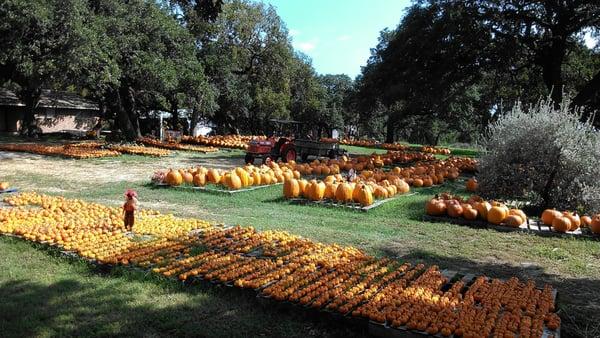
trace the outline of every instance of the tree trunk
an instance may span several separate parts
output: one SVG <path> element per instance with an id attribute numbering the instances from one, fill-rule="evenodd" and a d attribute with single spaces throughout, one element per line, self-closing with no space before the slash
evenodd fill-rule
<path id="1" fill-rule="evenodd" d="M 600 70 L 594 77 L 583 86 L 579 92 L 573 99 L 572 104 L 572 108 L 576 107 L 575 106 L 579 107 L 590 106 L 583 110 L 582 121 L 586 121 L 591 118 L 591 114 L 595 109 L 591 109 L 594 105 L 598 106 L 600 97 Z M 591 121 L 594 123 L 600 120 L 599 116 L 595 116 L 595 121 Z"/>
<path id="2" fill-rule="evenodd" d="M 397 120 L 395 116 L 391 115 L 390 115 L 387 122 L 386 127 L 386 137 L 385 142 L 388 143 L 393 143 L 395 142 L 395 138 L 396 126 Z"/>
<path id="3" fill-rule="evenodd" d="M 170 102 L 170 112 L 172 116 L 171 122 L 172 124 L 172 129 L 175 130 L 179 130 L 179 120 L 178 105 L 178 101 L 176 95 L 169 100 Z"/>
<path id="4" fill-rule="evenodd" d="M 133 141 L 141 136 L 139 128 L 139 123 L 137 120 L 137 116 L 135 113 L 135 102 L 132 102 L 132 88 L 123 85 L 115 94 L 116 116 L 117 124 L 126 140 Z"/>
<path id="5" fill-rule="evenodd" d="M 198 109 L 194 108 L 193 107 L 192 112 L 190 119 L 189 130 L 189 135 L 194 136 L 194 133 L 195 129 L 199 122 L 199 114 Z"/>
<path id="6" fill-rule="evenodd" d="M 23 123 L 20 131 L 21 135 L 30 137 L 34 136 L 37 129 L 37 122 L 35 118 L 35 111 L 39 103 L 40 98 L 41 94 L 41 89 L 37 88 L 32 88 L 21 91 L 18 96 L 25 102 L 25 111 L 23 119 Z"/>
<path id="7" fill-rule="evenodd" d="M 544 82 L 550 92 L 550 96 L 554 103 L 557 109 L 562 101 L 563 88 L 562 67 L 566 53 L 566 33 L 562 29 L 553 30 L 553 40 L 550 46 L 545 49 L 542 53 L 542 57 L 540 58 L 543 74 L 542 74 Z"/>

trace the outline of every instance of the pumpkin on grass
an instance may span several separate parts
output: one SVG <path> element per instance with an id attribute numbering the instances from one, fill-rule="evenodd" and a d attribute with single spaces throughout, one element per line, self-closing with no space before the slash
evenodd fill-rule
<path id="1" fill-rule="evenodd" d="M 0 182 L 0 191 L 3 191 L 8 189 L 9 187 L 9 183 L 7 182 Z"/>
<path id="2" fill-rule="evenodd" d="M 463 217 L 468 220 L 476 220 L 478 215 L 478 210 L 473 207 L 466 207 L 468 208 L 463 208 Z"/>
<path id="3" fill-rule="evenodd" d="M 590 227 L 590 226 L 592 222 L 592 218 L 589 216 L 586 215 L 581 217 L 581 227 Z"/>
<path id="4" fill-rule="evenodd" d="M 462 206 L 458 201 L 454 200 L 451 200 L 446 203 L 447 205 L 447 212 L 448 216 L 455 218 L 461 217 L 463 213 L 464 210 Z"/>
<path id="5" fill-rule="evenodd" d="M 581 219 L 577 213 L 576 212 L 570 213 L 572 212 L 563 212 L 563 216 L 567 217 L 570 220 L 571 224 L 570 231 L 574 231 L 578 229 L 581 225 Z"/>
<path id="6" fill-rule="evenodd" d="M 508 210 L 509 209 L 504 206 L 498 204 L 493 206 L 492 206 L 490 210 L 488 211 L 487 218 L 488 222 L 494 224 L 498 225 L 502 223 L 506 218 L 508 215 Z"/>
<path id="7" fill-rule="evenodd" d="M 478 183 L 476 179 L 474 178 L 470 178 L 466 183 L 466 190 L 471 192 L 475 192 L 478 188 Z"/>
<path id="8" fill-rule="evenodd" d="M 348 183 L 342 183 L 337 186 L 337 188 L 335 194 L 335 199 L 340 202 L 348 203 L 353 201 L 353 190 L 352 186 Z"/>
<path id="9" fill-rule="evenodd" d="M 360 189 L 359 193 L 358 194 L 358 202 L 363 206 L 368 206 L 372 204 L 373 204 L 373 197 L 372 192 L 370 187 L 366 185 L 363 185 Z"/>
<path id="10" fill-rule="evenodd" d="M 218 170 L 216 169 L 210 169 L 207 174 L 207 178 L 210 183 L 216 184 L 220 183 L 221 180 L 221 176 Z"/>

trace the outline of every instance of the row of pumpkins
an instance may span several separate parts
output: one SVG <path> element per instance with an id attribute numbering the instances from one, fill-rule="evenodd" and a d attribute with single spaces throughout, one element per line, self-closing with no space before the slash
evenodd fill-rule
<path id="1" fill-rule="evenodd" d="M 519 209 L 510 209 L 504 204 L 495 201 L 489 202 L 484 200 L 480 197 L 475 195 L 465 201 L 459 196 L 453 196 L 447 193 L 443 193 L 433 198 L 426 203 L 425 209 L 427 214 L 433 216 L 448 216 L 454 218 L 463 218 L 469 220 L 475 220 L 479 219 L 497 225 L 505 225 L 511 227 L 517 228 L 527 221 L 527 217 L 523 211 Z"/>
<path id="2" fill-rule="evenodd" d="M 359 203 L 363 206 L 371 205 L 375 199 L 383 199 L 392 197 L 398 194 L 404 194 L 410 192 L 410 187 L 405 181 L 398 177 L 396 177 L 391 180 L 383 180 L 379 182 L 372 180 L 364 180 L 358 177 L 349 183 L 345 178 L 338 174 L 327 176 L 323 181 L 317 180 L 309 180 L 292 178 L 284 181 L 283 188 L 283 194 L 286 199 L 302 197 L 313 201 L 330 200 L 343 203 Z"/>
<path id="3" fill-rule="evenodd" d="M 248 143 L 252 140 L 264 140 L 267 138 L 264 136 L 252 136 L 230 135 L 202 136 L 200 135 L 195 137 L 191 136 L 182 136 L 182 143 L 197 144 L 218 147 L 224 148 L 243 149 L 247 149 Z"/>
<path id="4" fill-rule="evenodd" d="M 257 167 L 250 165 L 242 167 L 237 167 L 229 171 L 217 169 L 210 169 L 203 167 L 176 170 L 170 169 L 166 174 L 162 182 L 172 186 L 178 186 L 184 184 L 192 185 L 201 187 L 209 183 L 217 185 L 222 185 L 232 190 L 237 190 L 245 187 L 274 184 L 283 182 L 286 179 L 302 177 L 298 171 L 294 171 L 287 167 L 281 167 L 272 168 L 265 166 Z"/>
<path id="5" fill-rule="evenodd" d="M 575 212 L 565 211 L 561 212 L 554 209 L 545 209 L 541 216 L 541 221 L 546 225 L 551 226 L 554 231 L 561 232 L 574 231 L 582 227 L 586 227 L 590 229 L 593 234 L 600 234 L 600 213 L 592 217 L 586 215 L 580 216 Z"/>

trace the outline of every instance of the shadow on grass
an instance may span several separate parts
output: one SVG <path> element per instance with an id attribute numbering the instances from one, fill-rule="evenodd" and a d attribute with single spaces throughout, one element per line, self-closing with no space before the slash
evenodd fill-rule
<path id="1" fill-rule="evenodd" d="M 431 252 L 417 249 L 407 252 L 402 243 L 392 242 L 380 248 L 383 254 L 405 261 L 416 263 L 424 263 L 430 265 L 438 265 L 442 269 L 453 270 L 463 274 L 472 273 L 476 275 L 484 275 L 495 278 L 508 279 L 515 276 L 523 280 L 534 280 L 540 288 L 544 283 L 548 283 L 557 288 L 558 292 L 557 302 L 560 315 L 562 319 L 562 337 L 600 337 L 600 311 L 597 310 L 600 303 L 600 280 L 583 278 L 565 278 L 547 272 L 540 266 L 526 262 L 512 264 L 489 262 L 482 262 L 456 257 L 441 256 Z"/>
<path id="2" fill-rule="evenodd" d="M 116 268 L 108 273 L 90 266 L 89 273 L 91 278 L 104 278 L 108 280 L 102 287 L 86 278 L 64 279 L 47 285 L 31 280 L 13 280 L 0 284 L 0 326 L 3 337 L 43 336 L 145 336 L 239 337 L 258 336 L 277 337 L 289 336 L 302 337 L 358 337 L 366 334 L 317 319 L 309 321 L 305 313 L 261 305 L 253 293 L 202 282 L 189 285 L 125 268 Z M 157 293 L 150 297 L 138 294 L 138 289 L 151 287 Z"/>

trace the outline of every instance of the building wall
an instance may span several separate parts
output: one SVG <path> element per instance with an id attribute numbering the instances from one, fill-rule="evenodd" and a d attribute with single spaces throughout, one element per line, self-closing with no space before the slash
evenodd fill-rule
<path id="1" fill-rule="evenodd" d="M 61 109 L 51 110 L 53 109 L 47 109 L 35 115 L 39 126 L 43 133 L 49 133 L 65 131 L 87 131 L 93 128 L 97 123 L 99 119 L 96 111 L 83 110 Z"/>
<path id="2" fill-rule="evenodd" d="M 86 131 L 92 129 L 97 123 L 100 118 L 96 116 L 98 112 L 90 110 L 58 109 L 53 109 L 41 108 L 35 115 L 39 127 L 43 133 L 49 133 L 65 131 Z M 20 128 L 24 114 L 23 107 L 0 107 L 0 132 L 18 132 Z"/>

